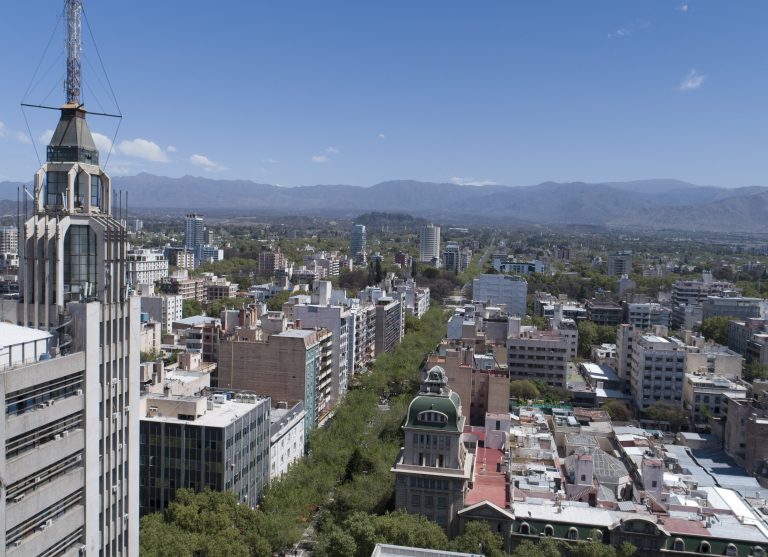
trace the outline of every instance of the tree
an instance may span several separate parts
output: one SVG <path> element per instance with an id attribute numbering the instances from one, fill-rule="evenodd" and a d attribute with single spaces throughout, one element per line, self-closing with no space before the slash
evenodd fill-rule
<path id="1" fill-rule="evenodd" d="M 561 557 L 561 543 L 556 541 L 548 537 L 546 537 L 534 542 L 527 540 L 518 545 L 512 553 L 510 557 Z"/>
<path id="2" fill-rule="evenodd" d="M 202 314 L 202 304 L 198 300 L 194 299 L 183 300 L 183 309 L 182 314 L 183 318 L 185 318 Z"/>
<path id="3" fill-rule="evenodd" d="M 656 402 L 645 410 L 646 417 L 652 420 L 659 421 L 664 421 L 669 423 L 671 428 L 674 432 L 678 432 L 683 424 L 687 423 L 689 415 L 684 409 L 672 406 L 663 402 Z"/>
<path id="4" fill-rule="evenodd" d="M 712 340 L 718 344 L 727 345 L 728 341 L 727 328 L 731 318 L 726 316 L 717 316 L 715 317 L 709 317 L 703 320 L 699 328 L 700 331 L 707 340 Z"/>
<path id="5" fill-rule="evenodd" d="M 455 551 L 473 554 L 477 552 L 484 554 L 487 557 L 503 557 L 506 555 L 503 549 L 503 539 L 501 535 L 492 531 L 488 523 L 483 521 L 471 521 L 466 524 L 464 532 L 453 540 L 450 547 Z"/>
<path id="6" fill-rule="evenodd" d="M 618 400 L 613 399 L 607 401 L 602 405 L 602 409 L 608 413 L 612 421 L 628 421 L 632 419 L 633 415 L 632 410 L 624 403 Z"/>
<path id="7" fill-rule="evenodd" d="M 540 391 L 534 383 L 528 380 L 514 380 L 510 382 L 510 397 L 525 400 L 538 400 L 540 397 Z"/>
<path id="8" fill-rule="evenodd" d="M 289 290 L 283 290 L 274 295 L 272 298 L 267 301 L 267 309 L 270 311 L 282 311 L 282 307 L 285 302 L 287 302 L 293 293 Z"/>
<path id="9" fill-rule="evenodd" d="M 332 524 L 330 529 L 322 533 L 319 537 L 314 553 L 319 557 L 350 557 L 358 554 L 358 549 L 354 538 L 346 531 Z"/>
<path id="10" fill-rule="evenodd" d="M 768 365 L 762 364 L 758 361 L 753 361 L 745 364 L 742 372 L 743 379 L 750 382 L 756 379 L 764 379 L 768 378 Z"/>

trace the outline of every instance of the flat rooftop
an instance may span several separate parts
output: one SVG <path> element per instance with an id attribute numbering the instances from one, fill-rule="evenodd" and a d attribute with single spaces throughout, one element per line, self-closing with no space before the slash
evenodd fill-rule
<path id="1" fill-rule="evenodd" d="M 0 323 L 0 349 L 19 344 L 22 344 L 52 338 L 49 332 L 31 328 L 19 326 L 8 323 Z"/>
<path id="2" fill-rule="evenodd" d="M 184 424 L 188 426 L 211 427 L 222 428 L 227 426 L 239 418 L 245 415 L 257 407 L 260 403 L 264 403 L 269 400 L 265 398 L 259 398 L 256 403 L 235 402 L 234 400 L 227 400 L 226 402 L 213 404 L 213 409 L 208 409 L 205 414 L 193 420 L 184 420 L 169 416 L 142 416 L 140 420 L 170 423 Z M 199 397 L 177 396 L 147 395 L 148 406 L 153 399 L 166 400 L 176 400 L 190 402 L 199 400 Z"/>

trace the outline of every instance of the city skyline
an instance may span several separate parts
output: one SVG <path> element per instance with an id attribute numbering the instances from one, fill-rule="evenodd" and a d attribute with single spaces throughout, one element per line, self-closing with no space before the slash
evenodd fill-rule
<path id="1" fill-rule="evenodd" d="M 726 187 L 763 184 L 767 119 L 760 93 L 768 80 L 758 69 L 767 42 L 758 25 L 768 6 L 753 1 L 738 9 L 692 2 L 607 3 L 488 3 L 483 6 L 429 2 L 349 7 L 338 3 L 255 6 L 232 2 L 215 11 L 201 12 L 196 3 L 183 12 L 170 5 L 86 5 L 87 20 L 94 35 L 124 116 L 107 169 L 113 175 L 147 172 L 166 176 L 200 175 L 290 186 L 335 183 L 366 185 L 397 178 L 465 184 L 527 185 L 549 180 L 594 182 L 666 177 Z M 18 53 L 4 71 L 10 86 L 0 91 L 0 180 L 26 180 L 38 165 L 19 105 L 55 23 L 54 15 L 59 9 L 55 0 L 17 6 L 8 15 L 8 32 L 0 41 L 7 51 Z M 58 107 L 64 96 L 53 71 L 27 102 L 51 104 Z M 117 124 L 111 119 L 91 118 L 99 147 L 108 147 Z M 84 91 L 88 109 L 98 111 L 108 97 L 96 79 Z M 50 115 L 29 113 L 31 132 L 40 152 Z M 100 61 L 86 49 L 85 80 L 93 79 Z M 24 21 L 38 19 L 39 40 L 29 42 Z M 54 37 L 49 54 L 61 49 L 59 37 Z M 139 28 L 143 40 L 131 40 Z"/>

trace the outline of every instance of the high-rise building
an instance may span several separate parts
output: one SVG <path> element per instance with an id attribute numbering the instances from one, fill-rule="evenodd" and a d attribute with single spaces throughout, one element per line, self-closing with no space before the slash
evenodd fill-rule
<path id="1" fill-rule="evenodd" d="M 1 461 L 5 527 L 0 529 L 0 546 L 11 555 L 138 555 L 138 478 L 139 434 L 137 409 L 139 404 L 139 298 L 128 296 L 126 277 L 127 229 L 113 217 L 111 179 L 99 165 L 99 152 L 90 132 L 80 94 L 80 38 L 81 1 L 66 1 L 65 15 L 68 43 L 66 102 L 61 108 L 60 119 L 47 148 L 47 160 L 34 176 L 33 214 L 24 222 L 20 242 L 20 301 L 0 303 L 0 318 L 52 335 L 47 353 L 27 353 L 22 358 L 32 371 L 3 381 L 3 402 L 7 413 L 10 400 L 17 404 L 18 417 L 5 423 Z"/>
<path id="2" fill-rule="evenodd" d="M 649 334 L 642 334 L 635 337 L 632 348 L 629 371 L 632 394 L 638 409 L 644 410 L 655 403 L 660 402 L 672 406 L 683 407 L 683 395 L 686 366 L 686 351 L 681 342 Z"/>
<path id="3" fill-rule="evenodd" d="M 365 256 L 367 249 L 367 241 L 366 226 L 361 224 L 354 224 L 351 229 L 350 242 L 350 257 L 356 260 L 362 259 L 362 263 L 358 264 L 365 264 Z M 358 255 L 363 254 L 362 258 Z"/>
<path id="4" fill-rule="evenodd" d="M 136 290 L 140 284 L 153 285 L 157 281 L 168 276 L 169 266 L 167 258 L 163 255 L 162 251 L 158 251 L 149 249 L 135 249 L 128 252 L 126 258 L 128 283 L 133 290 Z"/>
<path id="5" fill-rule="evenodd" d="M 18 252 L 18 231 L 16 227 L 10 226 L 2 226 L 0 229 L 0 253 L 12 253 L 14 254 Z"/>
<path id="6" fill-rule="evenodd" d="M 525 316 L 527 304 L 527 281 L 521 277 L 499 274 L 483 274 L 473 280 L 473 300 L 497 305 L 506 304 L 508 315 L 513 316 Z"/>
<path id="7" fill-rule="evenodd" d="M 608 275 L 615 276 L 629 275 L 632 271 L 633 257 L 632 251 L 628 250 L 620 251 L 615 254 L 608 255 L 607 261 L 608 265 Z"/>
<path id="8" fill-rule="evenodd" d="M 197 246 L 204 243 L 204 234 L 203 215 L 197 214 L 187 214 L 185 217 L 185 248 L 194 252 Z"/>
<path id="9" fill-rule="evenodd" d="M 452 271 L 457 274 L 462 271 L 461 266 L 460 247 L 458 242 L 448 241 L 443 252 L 443 265 L 446 270 Z"/>
<path id="10" fill-rule="evenodd" d="M 432 264 L 439 267 L 440 261 L 440 227 L 432 224 L 421 227 L 420 234 L 420 248 L 419 261 Z"/>

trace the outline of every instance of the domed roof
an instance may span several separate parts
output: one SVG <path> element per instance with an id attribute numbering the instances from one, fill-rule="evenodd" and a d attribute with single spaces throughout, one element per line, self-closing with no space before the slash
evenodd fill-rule
<path id="1" fill-rule="evenodd" d="M 460 397 L 448 387 L 448 381 L 444 370 L 439 366 L 434 366 L 427 374 L 419 393 L 410 404 L 406 423 L 404 427 L 445 431 L 450 432 L 460 432 L 462 418 Z"/>

